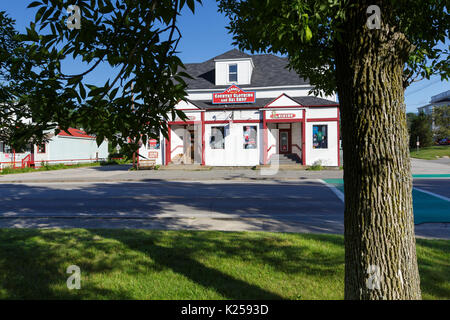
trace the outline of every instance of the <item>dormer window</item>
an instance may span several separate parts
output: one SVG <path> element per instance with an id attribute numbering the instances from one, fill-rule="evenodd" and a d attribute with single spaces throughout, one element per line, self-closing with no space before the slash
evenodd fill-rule
<path id="1" fill-rule="evenodd" d="M 230 64 L 229 67 L 229 72 L 228 77 L 229 75 L 229 81 L 230 83 L 234 82 L 234 83 L 238 81 L 237 68 L 237 64 Z"/>

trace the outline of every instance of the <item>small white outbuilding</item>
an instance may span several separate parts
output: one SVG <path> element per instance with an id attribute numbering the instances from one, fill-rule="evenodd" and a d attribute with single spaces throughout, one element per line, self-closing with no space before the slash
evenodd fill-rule
<path id="1" fill-rule="evenodd" d="M 88 134 L 81 129 L 70 128 L 66 131 L 61 131 L 57 134 L 53 133 L 48 133 L 49 141 L 41 145 L 29 145 L 24 152 L 16 153 L 6 142 L 0 142 L 0 168 L 11 167 L 28 167 L 30 166 L 39 167 L 43 164 L 70 164 L 94 162 L 108 159 L 108 144 L 106 140 L 99 146 L 97 146 L 96 137 Z"/>

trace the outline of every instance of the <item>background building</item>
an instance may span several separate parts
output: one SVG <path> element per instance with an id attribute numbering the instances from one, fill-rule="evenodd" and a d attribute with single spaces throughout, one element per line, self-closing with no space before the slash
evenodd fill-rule
<path id="1" fill-rule="evenodd" d="M 431 115 L 433 111 L 434 108 L 442 106 L 450 105 L 450 90 L 446 91 L 431 97 L 430 102 L 429 104 L 423 106 L 418 108 L 418 113 L 423 112 L 426 114 Z"/>
<path id="2" fill-rule="evenodd" d="M 58 164 L 62 163 L 67 164 L 94 162 L 100 160 L 106 160 L 108 156 L 108 144 L 106 140 L 98 147 L 94 136 L 89 135 L 81 130 L 69 127 L 68 132 L 62 131 L 55 135 L 54 132 L 48 133 L 49 142 L 39 145 L 29 145 L 25 152 L 17 153 L 6 143 L 0 141 L 0 163 L 2 167 L 9 167 L 13 166 L 18 167 L 32 166 L 39 167 L 42 163 L 51 164 Z"/>

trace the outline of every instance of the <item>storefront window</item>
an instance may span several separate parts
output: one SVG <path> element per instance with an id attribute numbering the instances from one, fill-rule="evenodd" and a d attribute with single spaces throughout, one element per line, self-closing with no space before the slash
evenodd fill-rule
<path id="1" fill-rule="evenodd" d="M 255 126 L 244 126 L 243 129 L 243 133 L 244 143 L 243 145 L 244 149 L 256 149 L 257 147 L 257 127 Z"/>
<path id="2" fill-rule="evenodd" d="M 238 77 L 237 76 L 237 64 L 232 64 L 230 65 L 229 66 L 229 82 L 237 82 Z"/>
<path id="3" fill-rule="evenodd" d="M 157 139 L 149 139 L 148 142 L 148 149 L 153 150 L 159 150 L 160 148 L 160 140 L 159 138 Z"/>
<path id="4" fill-rule="evenodd" d="M 213 127 L 211 128 L 211 132 L 210 145 L 211 149 L 224 149 L 224 143 L 225 141 L 224 136 L 225 138 L 224 131 L 224 127 L 222 126 L 218 127 Z"/>
<path id="5" fill-rule="evenodd" d="M 328 144 L 327 125 L 313 125 L 313 148 L 316 149 L 324 149 L 328 148 Z"/>

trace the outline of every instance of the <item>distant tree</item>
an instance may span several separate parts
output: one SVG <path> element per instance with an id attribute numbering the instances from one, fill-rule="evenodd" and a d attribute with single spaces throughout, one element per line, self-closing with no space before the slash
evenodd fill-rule
<path id="1" fill-rule="evenodd" d="M 446 106 L 441 106 L 433 108 L 433 117 L 434 127 L 435 127 L 433 131 L 434 137 L 437 140 L 445 139 L 445 138 L 449 139 L 450 137 L 450 105 L 444 105 Z"/>
<path id="2" fill-rule="evenodd" d="M 432 120 L 431 116 L 427 115 L 423 112 L 421 112 L 411 121 L 410 138 L 410 148 L 416 148 L 417 139 L 419 139 L 420 147 L 427 147 L 432 145 L 433 143 Z"/>
<path id="3" fill-rule="evenodd" d="M 420 78 L 428 78 L 433 74 L 440 74 L 442 79 L 448 79 L 450 73 L 448 50 L 440 50 L 436 45 L 448 39 L 450 23 L 447 0 L 299 0 L 295 1 L 273 0 L 218 0 L 220 10 L 230 18 L 229 28 L 234 35 L 235 42 L 240 48 L 253 51 L 274 52 L 288 55 L 290 66 L 303 77 L 307 77 L 317 92 L 331 93 L 337 90 L 339 97 L 344 157 L 345 219 L 345 298 L 350 299 L 421 299 L 420 282 L 416 258 L 412 201 L 412 183 L 408 143 L 408 135 L 404 99 L 404 90 L 411 82 Z"/>
<path id="4" fill-rule="evenodd" d="M 410 112 L 406 114 L 407 124 L 407 126 L 409 134 L 411 133 L 411 125 L 414 120 L 415 119 L 417 118 L 417 114 L 412 112 Z"/>

